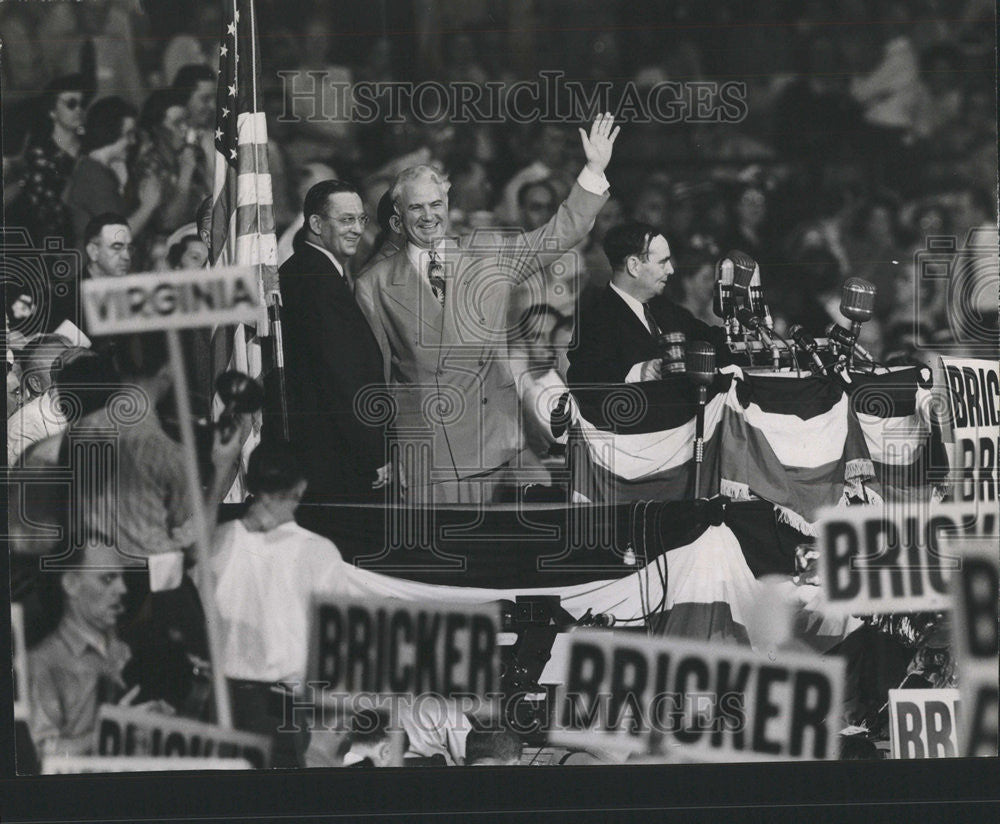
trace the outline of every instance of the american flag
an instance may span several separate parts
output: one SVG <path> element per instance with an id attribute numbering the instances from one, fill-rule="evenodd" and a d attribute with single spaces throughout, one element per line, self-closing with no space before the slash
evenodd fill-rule
<path id="1" fill-rule="evenodd" d="M 264 113 L 260 106 L 260 58 L 253 0 L 223 0 L 224 30 L 220 43 L 216 125 L 212 228 L 212 256 L 214 265 L 251 265 L 257 267 L 261 293 L 270 304 L 278 296 L 277 256 L 271 180 L 267 151 L 267 131 Z M 240 326 L 217 330 L 213 347 L 219 367 L 238 370 L 258 379 L 263 378 L 263 363 L 260 338 L 267 333 L 266 327 L 254 329 Z M 259 440 L 260 417 L 243 450 L 243 468 L 249 455 Z M 242 470 L 230 497 L 242 498 Z M 215 413 L 222 407 L 216 397 Z"/>

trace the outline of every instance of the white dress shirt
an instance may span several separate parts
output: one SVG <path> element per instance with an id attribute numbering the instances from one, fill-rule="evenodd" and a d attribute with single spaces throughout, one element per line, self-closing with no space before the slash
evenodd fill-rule
<path id="1" fill-rule="evenodd" d="M 646 319 L 644 304 L 631 295 L 625 292 L 613 283 L 609 283 L 611 289 L 620 296 L 648 331 L 653 334 Z M 630 370 L 625 379 L 625 383 L 641 382 L 641 370 L 643 363 L 640 362 L 633 365 Z"/>
<path id="2" fill-rule="evenodd" d="M 250 532 L 241 521 L 233 521 L 220 528 L 211 562 L 213 597 L 218 606 L 222 642 L 221 667 L 228 678 L 267 682 L 303 682 L 306 674 L 310 600 L 313 592 L 341 592 L 343 560 L 332 541 L 289 521 L 268 532 Z"/>
<path id="3" fill-rule="evenodd" d="M 28 447 L 66 429 L 67 421 L 54 405 L 51 390 L 36 397 L 15 411 L 8 419 L 7 425 L 8 453 L 8 464 L 13 466 Z"/>

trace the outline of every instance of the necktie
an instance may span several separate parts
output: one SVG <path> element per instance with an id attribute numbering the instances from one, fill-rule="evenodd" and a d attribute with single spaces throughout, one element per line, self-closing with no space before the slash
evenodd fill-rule
<path id="1" fill-rule="evenodd" d="M 644 316 L 652 336 L 657 337 L 662 333 L 648 305 L 643 304 Z"/>
<path id="2" fill-rule="evenodd" d="M 428 278 L 433 292 L 443 309 L 444 308 L 446 287 L 444 276 L 444 268 L 436 252 L 432 248 L 429 252 Z"/>

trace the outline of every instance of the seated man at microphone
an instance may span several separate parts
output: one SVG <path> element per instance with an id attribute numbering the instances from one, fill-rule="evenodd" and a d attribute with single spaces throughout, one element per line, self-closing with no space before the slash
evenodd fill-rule
<path id="1" fill-rule="evenodd" d="M 569 351 L 568 381 L 571 386 L 592 383 L 629 383 L 656 380 L 662 377 L 662 354 L 660 338 L 671 333 L 683 333 L 686 342 L 703 341 L 714 346 L 718 365 L 723 365 L 731 362 L 724 329 L 706 324 L 662 294 L 674 268 L 669 244 L 663 234 L 650 225 L 630 220 L 609 230 L 603 242 L 603 247 L 613 271 L 610 285 L 580 314 L 577 346 Z"/>

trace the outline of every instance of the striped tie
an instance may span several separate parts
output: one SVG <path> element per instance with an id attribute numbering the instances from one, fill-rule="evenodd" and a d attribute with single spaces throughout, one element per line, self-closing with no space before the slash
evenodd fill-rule
<path id="1" fill-rule="evenodd" d="M 444 308 L 446 287 L 444 276 L 444 268 L 437 255 L 434 250 L 430 250 L 429 255 L 428 278 L 433 292 L 443 309 Z"/>

